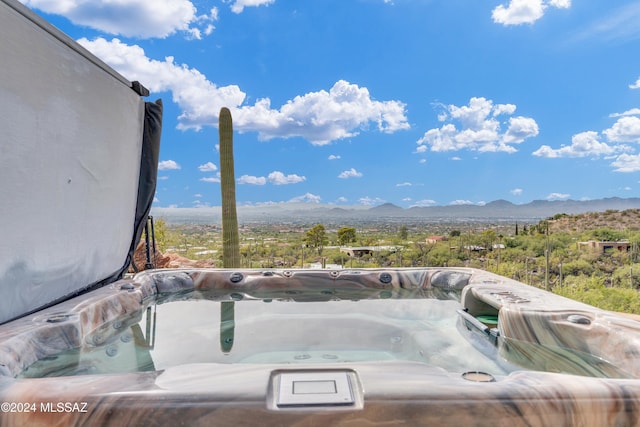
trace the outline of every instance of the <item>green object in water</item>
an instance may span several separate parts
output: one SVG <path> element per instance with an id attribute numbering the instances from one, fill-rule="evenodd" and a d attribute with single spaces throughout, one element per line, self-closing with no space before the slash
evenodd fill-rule
<path id="1" fill-rule="evenodd" d="M 476 316 L 477 319 L 484 324 L 491 327 L 491 326 L 495 327 L 498 323 L 498 316 L 488 315 L 479 315 L 481 316 Z"/>

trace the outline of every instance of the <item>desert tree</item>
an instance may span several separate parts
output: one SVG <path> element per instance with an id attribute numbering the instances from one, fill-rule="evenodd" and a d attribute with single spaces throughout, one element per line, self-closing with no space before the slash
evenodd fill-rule
<path id="1" fill-rule="evenodd" d="M 317 224 L 305 233 L 305 242 L 308 247 L 315 248 L 318 254 L 321 255 L 325 245 L 327 244 L 328 240 L 325 227 L 321 224 Z"/>

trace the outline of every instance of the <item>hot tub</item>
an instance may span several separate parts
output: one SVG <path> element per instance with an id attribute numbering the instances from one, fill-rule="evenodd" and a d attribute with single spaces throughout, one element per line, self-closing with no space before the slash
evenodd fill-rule
<path id="1" fill-rule="evenodd" d="M 479 270 L 457 268 L 421 268 L 415 269 L 301 270 L 227 270 L 209 269 L 151 270 L 0 326 L 0 380 L 0 425 L 397 425 L 477 425 L 578 426 L 640 425 L 640 323 Z"/>

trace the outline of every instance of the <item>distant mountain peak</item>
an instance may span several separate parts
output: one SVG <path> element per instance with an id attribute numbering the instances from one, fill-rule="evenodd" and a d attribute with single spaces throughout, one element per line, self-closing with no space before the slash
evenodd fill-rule
<path id="1" fill-rule="evenodd" d="M 401 211 L 404 209 L 403 208 L 396 205 L 388 202 L 381 205 L 376 206 L 369 209 L 371 211 Z"/>
<path id="2" fill-rule="evenodd" d="M 496 208 L 503 207 L 511 207 L 515 205 L 511 202 L 503 199 L 499 199 L 485 204 L 486 207 L 492 207 Z"/>
<path id="3" fill-rule="evenodd" d="M 516 220 L 533 222 L 559 214 L 576 214 L 588 212 L 603 212 L 610 210 L 640 209 L 640 198 L 613 198 L 580 201 L 572 200 L 551 201 L 547 200 L 537 200 L 524 204 L 514 204 L 505 200 L 492 201 L 482 206 L 474 205 L 459 205 L 416 207 L 405 209 L 392 203 L 386 203 L 373 207 L 367 207 L 362 205 L 344 206 L 313 204 L 283 204 L 259 206 L 240 206 L 239 215 L 244 222 L 254 219 L 259 221 L 285 219 L 324 221 L 333 218 L 343 221 L 347 219 L 366 221 L 390 221 L 409 219 L 423 221 L 466 221 L 470 219 L 511 221 Z M 204 208 L 160 208 L 154 207 L 152 211 L 153 215 L 165 218 L 174 223 L 210 223 L 219 221 L 221 211 L 220 207 Z"/>

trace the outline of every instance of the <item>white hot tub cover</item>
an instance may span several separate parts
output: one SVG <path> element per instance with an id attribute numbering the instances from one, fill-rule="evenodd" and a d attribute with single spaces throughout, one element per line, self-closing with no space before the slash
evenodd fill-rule
<path id="1" fill-rule="evenodd" d="M 128 266 L 132 249 L 139 238 L 155 192 L 162 112 L 162 102 L 146 103 L 142 97 L 149 92 L 136 82 L 131 83 L 75 42 L 15 0 L 0 0 L 0 128 L 0 323 L 19 317 L 84 290 L 120 278 Z"/>

